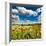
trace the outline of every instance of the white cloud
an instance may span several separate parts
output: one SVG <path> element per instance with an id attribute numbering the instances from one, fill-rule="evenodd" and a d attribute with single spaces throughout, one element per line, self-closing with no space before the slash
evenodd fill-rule
<path id="1" fill-rule="evenodd" d="M 41 8 L 39 8 L 35 11 L 37 12 L 41 12 Z"/>
<path id="2" fill-rule="evenodd" d="M 11 15 L 13 19 L 14 18 L 19 18 L 19 16 L 15 15 Z"/>
<path id="3" fill-rule="evenodd" d="M 18 9 L 12 9 L 12 12 L 15 13 L 25 14 L 25 15 L 29 16 L 34 15 L 32 16 L 37 16 L 39 11 L 40 12 L 41 12 L 41 8 L 39 8 L 35 11 L 26 9 L 27 8 L 21 7 L 17 6 L 19 7 L 15 7 Z"/>
<path id="4" fill-rule="evenodd" d="M 22 7 L 15 7 L 18 9 L 19 13 L 26 14 L 26 8 Z"/>
<path id="5" fill-rule="evenodd" d="M 37 12 L 33 11 L 33 16 L 37 16 L 39 14 Z"/>
<path id="6" fill-rule="evenodd" d="M 26 8 L 22 7 L 15 7 L 19 10 L 26 10 Z"/>
<path id="7" fill-rule="evenodd" d="M 30 15 L 37 16 L 38 13 L 32 10 L 29 10 L 23 7 L 17 7 L 18 11 L 23 14 L 29 15 L 32 16 Z"/>
<path id="8" fill-rule="evenodd" d="M 12 9 L 12 13 L 19 13 L 17 9 Z"/>
<path id="9" fill-rule="evenodd" d="M 12 15 L 12 24 L 16 24 L 19 23 L 20 20 L 18 15 Z"/>

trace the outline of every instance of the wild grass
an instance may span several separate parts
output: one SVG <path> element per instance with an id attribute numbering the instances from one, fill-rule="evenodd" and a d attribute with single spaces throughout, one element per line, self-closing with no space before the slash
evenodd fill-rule
<path id="1" fill-rule="evenodd" d="M 16 40 L 17 39 L 40 39 L 41 37 L 41 24 L 16 24 L 11 26 L 10 35 L 10 39 Z"/>

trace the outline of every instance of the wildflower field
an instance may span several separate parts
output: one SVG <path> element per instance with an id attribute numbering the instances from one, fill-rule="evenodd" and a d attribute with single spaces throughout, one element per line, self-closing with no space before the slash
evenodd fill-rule
<path id="1" fill-rule="evenodd" d="M 15 40 L 26 39 L 40 39 L 41 37 L 41 24 L 15 24 L 11 26 L 10 34 L 10 38 L 11 40 Z"/>

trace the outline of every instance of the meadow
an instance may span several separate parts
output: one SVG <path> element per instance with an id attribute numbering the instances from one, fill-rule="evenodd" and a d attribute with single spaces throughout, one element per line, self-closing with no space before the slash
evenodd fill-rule
<path id="1" fill-rule="evenodd" d="M 11 25 L 10 36 L 11 41 L 12 40 L 16 40 L 27 39 L 40 39 L 41 37 L 41 24 L 13 24 L 15 25 Z"/>

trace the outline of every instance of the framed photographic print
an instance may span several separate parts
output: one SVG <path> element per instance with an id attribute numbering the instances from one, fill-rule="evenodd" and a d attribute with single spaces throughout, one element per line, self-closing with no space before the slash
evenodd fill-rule
<path id="1" fill-rule="evenodd" d="M 43 5 L 29 4 L 15 3 L 10 3 L 8 4 L 7 5 L 6 11 L 8 12 L 6 12 L 7 18 L 6 16 L 7 22 L 6 20 L 7 24 L 7 28 L 6 26 L 7 32 L 6 30 L 7 34 L 6 32 L 7 36 L 6 34 L 6 40 L 7 42 L 14 41 L 26 41 L 30 40 L 28 41 L 32 40 L 36 40 L 39 39 L 37 40 L 42 39 L 42 35 L 41 24 L 42 26 L 41 19 L 42 9 Z M 8 25 L 8 23 L 9 23 L 9 24 Z"/>

